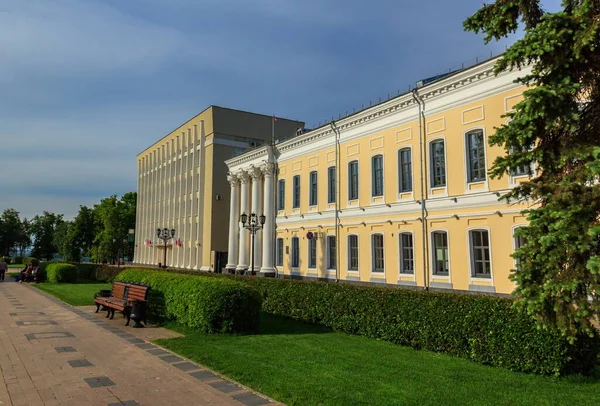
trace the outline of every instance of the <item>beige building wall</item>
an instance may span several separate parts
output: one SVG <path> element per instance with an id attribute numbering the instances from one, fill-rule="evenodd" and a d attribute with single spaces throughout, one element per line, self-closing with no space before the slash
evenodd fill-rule
<path id="1" fill-rule="evenodd" d="M 164 263 L 165 244 L 156 237 L 156 228 L 176 229 L 175 238 L 167 240 L 167 266 L 191 269 L 213 270 L 219 252 L 227 252 L 227 237 L 229 201 L 229 192 L 224 161 L 246 149 L 271 142 L 272 134 L 271 129 L 272 117 L 215 106 L 211 106 L 183 124 L 143 151 L 138 156 L 138 211 L 136 215 L 136 237 L 134 263 L 146 265 L 155 265 Z M 276 138 L 290 137 L 304 123 L 279 118 L 275 131 Z"/>
<path id="2" fill-rule="evenodd" d="M 504 72 L 494 77 L 492 60 L 422 87 L 414 95 L 409 93 L 337 121 L 334 126 L 322 127 L 275 146 L 277 173 L 275 191 L 279 191 L 278 181 L 285 182 L 285 208 L 276 211 L 276 237 L 270 244 L 279 248 L 278 238 L 283 241 L 283 253 L 274 253 L 278 276 L 336 280 L 508 294 L 515 288 L 508 276 L 515 265 L 511 255 L 514 250 L 514 228 L 527 223 L 520 212 L 527 207 L 523 203 L 498 201 L 499 197 L 528 175 L 490 179 L 487 173 L 496 157 L 504 153 L 501 148 L 489 146 L 489 137 L 507 120 L 503 117 L 521 99 L 524 88 L 513 81 L 526 71 Z M 262 156 L 243 155 L 227 161 L 230 172 L 239 178 L 267 159 L 267 151 Z M 444 142 L 445 185 L 434 186 L 432 174 L 432 142 Z M 400 188 L 399 151 L 410 150 L 412 190 L 406 191 Z M 338 214 L 337 241 L 330 239 L 336 236 L 336 204 L 329 201 L 328 169 L 337 166 Z M 404 232 L 411 236 L 413 272 L 403 272 L 403 251 L 400 238 Z M 383 161 L 383 193 L 373 196 L 374 175 L 373 157 L 381 157 Z M 482 179 L 469 178 L 469 155 L 478 152 L 484 154 L 484 162 L 476 160 L 484 169 Z M 358 197 L 349 197 L 349 165 L 352 161 L 358 163 Z M 349 236 L 358 237 L 358 267 L 350 267 Z M 447 249 L 433 247 L 434 233 L 446 233 Z M 316 252 L 314 264 L 309 264 L 309 232 L 316 237 Z M 296 176 L 300 178 L 300 205 L 294 208 L 293 183 Z M 311 205 L 310 182 L 313 172 L 317 178 L 317 203 Z M 437 272 L 436 254 L 448 260 L 448 273 Z M 383 261 L 376 261 L 376 240 L 383 239 Z M 473 134 L 473 140 L 481 140 L 483 148 L 469 150 L 469 134 Z M 292 265 L 293 241 L 297 237 L 299 264 Z M 339 162 L 336 166 L 336 137 L 339 138 Z M 488 244 L 473 242 L 487 236 Z M 490 258 L 478 262 L 477 253 Z M 421 194 L 421 175 L 424 179 Z M 486 269 L 476 274 L 475 269 Z M 415 95 L 422 104 L 420 109 Z"/>

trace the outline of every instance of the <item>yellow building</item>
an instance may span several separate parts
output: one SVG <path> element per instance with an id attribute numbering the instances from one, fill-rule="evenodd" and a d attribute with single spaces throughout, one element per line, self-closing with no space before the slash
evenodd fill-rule
<path id="1" fill-rule="evenodd" d="M 227 224 L 229 220 L 229 190 L 227 182 L 227 168 L 224 161 L 249 148 L 271 142 L 272 117 L 215 106 L 211 106 L 186 122 L 137 155 L 138 172 L 137 203 L 134 263 L 142 265 L 156 265 L 165 263 L 165 249 L 168 266 L 181 268 L 204 270 L 219 269 L 225 265 L 227 246 Z M 290 137 L 305 123 L 280 118 L 275 133 L 276 137 Z M 156 229 L 175 230 L 173 237 L 165 242 L 157 238 Z"/>
<path id="2" fill-rule="evenodd" d="M 248 270 L 254 256 L 255 270 L 266 276 L 333 280 L 508 294 L 514 289 L 508 275 L 515 265 L 511 254 L 519 243 L 513 237 L 514 229 L 527 222 L 520 212 L 525 208 L 524 204 L 500 202 L 498 197 L 528 175 L 528 168 L 517 168 L 501 179 L 490 179 L 486 171 L 503 150 L 489 145 L 489 136 L 507 119 L 502 117 L 522 99 L 523 86 L 513 82 L 526 71 L 504 72 L 497 76 L 493 74 L 494 59 L 420 86 L 415 90 L 275 145 L 259 148 L 226 161 L 230 173 L 231 195 L 228 270 Z M 250 254 L 250 235 L 238 222 L 242 212 L 266 215 L 264 230 L 258 231 L 255 252 Z"/>

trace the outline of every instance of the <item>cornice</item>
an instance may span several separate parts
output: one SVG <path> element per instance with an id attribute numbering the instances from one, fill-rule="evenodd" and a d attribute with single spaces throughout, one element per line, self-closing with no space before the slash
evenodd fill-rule
<path id="1" fill-rule="evenodd" d="M 245 153 L 239 156 L 225 161 L 225 164 L 229 167 L 234 167 L 255 159 L 265 156 L 269 156 L 269 146 L 263 146 Z"/>

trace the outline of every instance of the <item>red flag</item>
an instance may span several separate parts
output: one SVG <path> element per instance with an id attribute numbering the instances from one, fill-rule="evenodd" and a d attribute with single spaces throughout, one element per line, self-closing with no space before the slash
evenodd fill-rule
<path id="1" fill-rule="evenodd" d="M 273 118 L 274 122 L 277 122 L 279 120 L 274 116 Z"/>

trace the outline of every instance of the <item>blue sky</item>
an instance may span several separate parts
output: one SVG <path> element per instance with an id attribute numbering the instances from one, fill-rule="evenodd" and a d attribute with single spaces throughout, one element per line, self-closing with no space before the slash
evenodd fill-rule
<path id="1" fill-rule="evenodd" d="M 81 204 L 90 206 L 111 194 L 122 194 L 136 189 L 136 154 L 190 117 L 212 104 L 306 121 L 309 127 L 406 88 L 419 80 L 501 52 L 514 38 L 485 46 L 480 36 L 462 31 L 462 21 L 481 6 L 482 0 L 425 0 L 420 2 L 404 0 L 209 0 L 27 0 L 0 0 L 0 137 L 3 154 L 0 164 L 0 211 L 12 206 L 28 218 L 46 209 L 73 218 Z M 558 0 L 545 1 L 548 9 L 557 8 Z"/>

